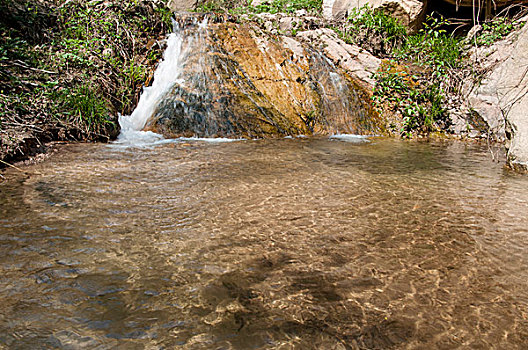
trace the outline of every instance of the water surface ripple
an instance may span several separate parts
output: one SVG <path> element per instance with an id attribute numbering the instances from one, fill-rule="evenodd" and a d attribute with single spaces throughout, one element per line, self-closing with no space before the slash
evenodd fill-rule
<path id="1" fill-rule="evenodd" d="M 19 349 L 337 349 L 527 349 L 528 338 L 528 178 L 510 173 L 492 160 L 487 148 L 461 143 L 416 143 L 373 139 L 369 144 L 307 138 L 210 144 L 196 140 L 139 149 L 100 145 L 68 145 L 46 162 L 26 169 L 31 175 L 0 183 L 0 348 Z"/>

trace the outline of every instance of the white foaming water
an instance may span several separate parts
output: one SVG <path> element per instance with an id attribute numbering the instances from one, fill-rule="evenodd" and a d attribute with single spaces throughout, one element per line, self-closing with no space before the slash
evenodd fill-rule
<path id="1" fill-rule="evenodd" d="M 142 146 L 143 145 L 156 144 L 163 140 L 163 136 L 150 131 L 142 131 L 150 117 L 153 115 L 160 102 L 176 83 L 182 84 L 181 75 L 185 66 L 185 62 L 189 54 L 196 36 L 207 27 L 207 19 L 204 19 L 198 26 L 198 31 L 193 31 L 193 35 L 186 35 L 184 30 L 173 20 L 174 32 L 170 34 L 167 40 L 167 47 L 163 55 L 163 59 L 155 71 L 153 83 L 151 87 L 144 87 L 137 106 L 130 116 L 119 116 L 119 123 L 121 128 L 121 132 L 116 141 L 117 144 Z"/>
<path id="2" fill-rule="evenodd" d="M 181 141 L 187 141 L 194 142 L 192 141 L 215 143 L 222 143 L 231 142 L 244 141 L 247 139 L 241 138 L 234 139 L 218 137 L 216 138 L 210 138 L 190 137 L 181 137 L 177 139 L 174 140 Z"/>
<path id="3" fill-rule="evenodd" d="M 129 150 L 130 148 L 151 149 L 157 146 L 169 144 L 193 142 L 220 143 L 225 143 L 241 141 L 246 141 L 246 139 L 240 138 L 236 139 L 222 138 L 210 138 L 188 137 L 181 137 L 173 139 L 166 139 L 156 133 L 136 131 L 136 133 L 141 136 L 134 139 L 132 143 L 131 139 L 123 141 L 118 140 L 108 146 L 111 148 L 117 150 Z"/>
<path id="4" fill-rule="evenodd" d="M 359 143 L 370 142 L 368 139 L 369 136 L 352 134 L 334 134 L 336 135 L 331 135 L 329 138 L 332 140 L 345 141 L 343 142 Z"/>

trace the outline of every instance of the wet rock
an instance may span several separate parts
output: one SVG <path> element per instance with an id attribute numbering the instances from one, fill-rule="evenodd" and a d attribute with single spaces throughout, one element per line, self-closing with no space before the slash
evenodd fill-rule
<path id="1" fill-rule="evenodd" d="M 361 78 L 367 79 L 367 73 L 363 74 L 359 68 L 349 74 L 325 55 L 312 48 L 307 40 L 301 42 L 292 38 L 281 38 L 268 34 L 252 24 L 219 23 L 210 25 L 207 34 L 202 37 L 191 40 L 185 50 L 191 50 L 183 63 L 185 67 L 181 77 L 162 101 L 148 124 L 146 128 L 170 137 L 186 135 L 254 138 L 279 135 L 345 133 L 367 134 L 380 133 L 382 123 L 370 104 L 368 88 Z M 368 69 L 374 69 L 373 63 Z M 197 29 L 189 27 L 189 31 Z"/>
<path id="2" fill-rule="evenodd" d="M 371 78 L 373 73 L 377 71 L 382 61 L 368 52 L 355 45 L 348 44 L 341 40 L 333 30 L 326 28 L 323 28 L 314 30 L 298 33 L 298 37 L 324 52 L 335 64 L 341 67 L 357 78 L 358 82 L 368 90 L 370 90 L 374 87 L 375 81 Z"/>
<path id="3" fill-rule="evenodd" d="M 419 29 L 424 19 L 427 6 L 427 1 L 411 0 L 323 0 L 323 13 L 324 17 L 330 20 L 342 20 L 348 17 L 354 9 L 359 9 L 367 5 L 375 9 L 379 9 L 399 20 L 402 24 L 406 26 L 412 31 Z"/>

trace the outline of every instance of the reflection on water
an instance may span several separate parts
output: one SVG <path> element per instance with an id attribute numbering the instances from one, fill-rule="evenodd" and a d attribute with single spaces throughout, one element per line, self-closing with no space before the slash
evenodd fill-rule
<path id="1" fill-rule="evenodd" d="M 461 143 L 412 143 L 375 139 L 369 143 L 307 138 L 226 143 L 187 141 L 143 149 L 111 147 L 102 145 L 70 145 L 46 163 L 26 169 L 32 174 L 0 185 L 0 348 L 19 349 L 171 349 L 370 349 L 479 348 L 522 349 L 528 342 L 528 178 L 511 174 L 492 161 L 486 149 Z"/>

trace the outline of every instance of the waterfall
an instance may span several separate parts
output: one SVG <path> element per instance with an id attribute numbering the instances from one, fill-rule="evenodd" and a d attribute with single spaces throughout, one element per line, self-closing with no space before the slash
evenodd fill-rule
<path id="1" fill-rule="evenodd" d="M 148 121 L 155 113 L 160 103 L 163 99 L 171 90 L 175 84 L 183 85 L 182 73 L 185 67 L 185 63 L 189 56 L 193 47 L 205 31 L 207 24 L 207 18 L 205 18 L 199 23 L 197 23 L 197 30 L 191 33 L 183 28 L 179 23 L 173 20 L 173 32 L 167 37 L 167 46 L 162 59 L 154 74 L 153 84 L 149 87 L 144 87 L 141 95 L 138 104 L 130 116 L 119 116 L 119 123 L 121 128 L 121 132 L 117 139 L 116 143 L 132 144 L 156 141 L 163 139 L 162 135 L 149 131 L 143 131 Z"/>
<path id="2" fill-rule="evenodd" d="M 270 35 L 251 23 L 236 23 L 225 18 L 211 18 L 210 25 L 203 15 L 183 14 L 174 23 L 174 31 L 168 38 L 166 51 L 154 75 L 153 85 L 144 89 L 137 107 L 130 116 L 120 116 L 121 133 L 116 143 L 138 145 L 173 138 L 189 137 L 210 138 L 243 138 L 247 139 L 267 137 L 316 134 L 374 134 L 379 130 L 376 120 L 371 118 L 369 96 L 323 54 L 305 43 Z M 293 41 L 295 50 L 290 49 Z"/>

